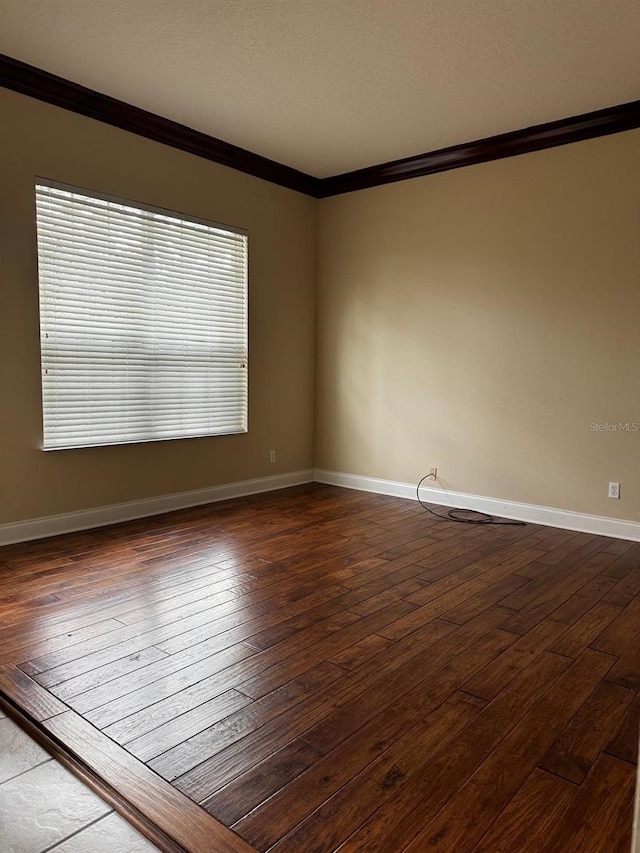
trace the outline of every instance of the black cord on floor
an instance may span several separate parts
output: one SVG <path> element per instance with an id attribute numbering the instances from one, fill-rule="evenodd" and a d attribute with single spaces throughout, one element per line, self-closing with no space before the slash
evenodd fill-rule
<path id="1" fill-rule="evenodd" d="M 493 516 L 487 513 L 480 511 L 456 508 L 448 510 L 445 515 L 440 514 L 432 510 L 427 504 L 423 502 L 420 496 L 420 489 L 424 481 L 434 476 L 430 473 L 421 478 L 417 485 L 416 490 L 417 499 L 422 508 L 440 520 L 471 524 L 487 524 L 509 526 L 524 526 L 527 522 L 515 520 L 498 520 Z"/>

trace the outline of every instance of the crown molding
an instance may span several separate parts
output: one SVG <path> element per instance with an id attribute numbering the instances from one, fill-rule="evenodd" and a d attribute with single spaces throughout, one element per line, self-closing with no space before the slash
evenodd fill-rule
<path id="1" fill-rule="evenodd" d="M 318 179 L 292 168 L 145 110 L 67 80 L 0 53 L 0 86 L 122 129 L 282 186 L 312 196 L 316 196 Z"/>
<path id="2" fill-rule="evenodd" d="M 323 179 L 320 186 L 320 197 L 327 197 L 476 164 L 542 150 L 640 127 L 640 99 L 632 102 L 518 130 L 410 157 L 381 164 Z"/>
<path id="3" fill-rule="evenodd" d="M 316 198 L 323 198 L 391 183 L 594 138 L 640 127 L 640 100 L 550 122 L 325 178 L 318 178 L 122 101 L 100 93 L 0 53 L 0 86 L 97 120 Z"/>

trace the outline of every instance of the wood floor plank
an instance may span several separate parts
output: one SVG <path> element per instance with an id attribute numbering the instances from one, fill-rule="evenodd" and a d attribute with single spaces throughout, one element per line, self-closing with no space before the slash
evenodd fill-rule
<path id="1" fill-rule="evenodd" d="M 622 540 L 610 540 L 604 550 L 608 553 L 615 554 L 617 558 L 604 572 L 609 576 L 619 580 L 627 576 L 633 569 L 637 567 L 640 560 L 640 543 L 629 542 Z"/>
<path id="2" fill-rule="evenodd" d="M 365 725 L 358 727 L 348 739 L 338 738 L 338 744 L 296 780 L 276 793 L 268 802 L 242 820 L 236 827 L 241 834 L 261 849 L 269 847 L 293 828 L 372 761 L 393 745 L 404 732 L 432 713 L 443 703 L 451 702 L 478 709 L 482 708 L 484 703 L 457 690 L 466 673 L 476 667 L 478 663 L 496 654 L 509 640 L 502 632 L 492 631 L 456 658 L 426 684 L 406 695 L 401 703 L 379 713 Z"/>
<path id="3" fill-rule="evenodd" d="M 614 579 L 597 577 L 612 560 L 612 555 L 603 553 L 593 555 L 584 562 L 580 561 L 579 567 L 558 579 L 554 585 L 536 599 L 505 622 L 505 628 L 522 634 L 529 631 L 545 618 L 559 609 L 563 604 L 579 595 L 581 590 L 592 581 L 597 590 L 594 600 L 598 600 L 608 592 L 615 584 Z M 584 547 L 577 552 L 579 557 L 588 556 L 597 546 L 601 548 L 602 544 L 598 539 Z"/>
<path id="4" fill-rule="evenodd" d="M 237 643 L 219 651 L 219 643 L 215 640 L 204 642 L 171 656 L 164 653 L 162 658 L 146 665 L 134 673 L 129 672 L 112 677 L 110 672 L 105 680 L 101 680 L 102 667 L 68 680 L 50 690 L 66 701 L 79 713 L 84 714 L 107 705 L 112 706 L 107 724 L 120 718 L 117 714 L 122 711 L 121 716 L 126 716 L 193 684 L 206 677 L 213 677 L 219 672 L 254 655 L 256 650 L 243 643 Z M 86 682 L 93 672 L 99 681 L 85 689 Z"/>
<path id="5" fill-rule="evenodd" d="M 614 586 L 607 594 L 604 599 L 608 603 L 623 608 L 630 604 L 634 598 L 640 595 L 640 567 L 636 566 L 633 570 Z"/>
<path id="6" fill-rule="evenodd" d="M 158 754 L 164 748 L 168 748 L 251 703 L 251 699 L 232 689 L 208 698 L 207 693 L 194 696 L 194 690 L 174 695 L 143 710 L 104 728 L 104 733 L 122 745 L 126 745 L 130 752 L 143 760 L 146 752 L 151 756 Z"/>
<path id="7" fill-rule="evenodd" d="M 260 715 L 258 724 L 244 713 L 242 725 L 232 724 L 228 720 L 212 726 L 169 750 L 150 762 L 150 766 L 162 775 L 166 772 L 181 775 L 211 755 L 237 740 L 245 733 L 262 724 L 269 716 Z M 331 657 L 335 651 L 350 645 L 354 634 L 347 629 L 342 630 L 343 637 L 330 637 L 318 648 L 312 646 L 312 656 L 303 658 L 295 656 L 295 669 L 289 669 L 284 673 L 278 673 L 276 682 L 286 682 L 293 677 L 298 681 L 305 679 L 304 673 L 317 664 L 320 648 L 324 650 L 324 656 Z M 262 709 L 264 705 L 269 708 L 269 714 L 280 713 L 282 709 L 280 703 L 275 703 L 275 709 L 271 707 L 274 696 L 288 696 L 287 682 L 277 686 L 270 685 L 271 690 L 265 693 L 261 691 L 265 682 L 261 679 L 260 698 L 249 710 Z M 371 617 L 365 617 L 362 622 L 376 615 L 378 624 L 383 624 L 397 614 L 399 605 L 395 604 L 385 608 L 388 612 L 379 611 Z M 365 636 L 377 624 L 373 622 L 362 628 Z M 321 665 L 337 670 L 341 669 L 330 664 Z M 237 685 L 243 693 L 244 684 Z M 340 674 L 344 676 L 344 671 L 340 670 Z M 298 700 L 294 697 L 294 704 Z"/>
<path id="8" fill-rule="evenodd" d="M 356 669 L 358 666 L 389 647 L 393 642 L 377 634 L 371 634 L 347 648 L 339 652 L 331 658 L 331 662 L 348 670 Z"/>
<path id="9" fill-rule="evenodd" d="M 529 775 L 554 739 L 577 711 L 611 667 L 614 661 L 610 656 L 587 650 L 560 678 L 535 705 L 463 786 L 445 805 L 406 848 L 406 853 L 417 853 L 424 850 L 455 850 L 459 853 L 468 853 L 503 810 Z M 423 807 L 423 820 L 431 810 L 430 804 Z"/>
<path id="10" fill-rule="evenodd" d="M 591 648 L 606 653 L 619 656 L 623 656 L 640 630 L 640 597 L 633 599 L 628 605 L 591 644 Z"/>
<path id="11" fill-rule="evenodd" d="M 440 636 L 434 631 L 434 639 L 429 643 L 421 643 L 418 652 L 414 643 L 398 644 L 394 661 L 383 652 L 388 661 L 387 666 L 382 671 L 376 658 L 372 658 L 355 672 L 350 682 L 351 688 L 348 698 L 337 702 L 335 710 L 320 723 L 305 733 L 303 738 L 322 752 L 328 752 L 358 728 L 371 720 L 384 708 L 396 704 L 459 654 L 471 646 L 501 621 L 502 613 L 496 610 L 489 610 L 469 623 Z"/>
<path id="12" fill-rule="evenodd" d="M 130 817 L 144 813 L 186 851 L 233 853 L 409 853 L 437 849 L 451 853 L 577 853 L 609 838 L 614 853 L 628 836 L 630 774 L 636 765 L 640 715 L 640 544 L 531 524 L 519 526 L 466 525 L 428 515 L 416 502 L 318 484 L 307 485 L 0 549 L 0 690 L 37 725 L 51 727 L 57 750 L 65 742 L 124 791 Z M 580 813 L 589 809 L 588 829 Z"/>
<path id="13" fill-rule="evenodd" d="M 150 646 L 160 647 L 163 642 L 184 632 L 195 625 L 209 625 L 211 621 L 215 621 L 217 631 L 222 632 L 226 626 L 231 627 L 237 624 L 238 620 L 232 605 L 223 617 L 220 613 L 210 614 L 207 610 L 193 617 L 147 631 L 140 631 L 137 626 L 126 626 L 117 632 L 112 632 L 115 636 L 111 638 L 111 644 L 107 645 L 103 639 L 98 638 L 96 643 L 79 644 L 63 651 L 31 660 L 30 664 L 39 668 L 40 672 L 37 680 L 45 687 L 50 687 L 101 666 L 137 653 Z M 245 614 L 249 619 L 252 614 Z"/>
<path id="14" fill-rule="evenodd" d="M 550 686 L 567 668 L 568 661 L 553 655 L 547 655 L 531 668 L 514 688 L 503 693 L 501 699 L 488 706 L 449 743 L 441 745 L 434 758 L 428 751 L 423 764 L 420 750 L 413 748 L 413 760 L 406 771 L 400 764 L 401 773 L 387 776 L 397 764 L 395 754 L 386 754 L 383 761 L 374 761 L 332 796 L 318 809 L 271 848 L 276 853 L 292 853 L 298 849 L 314 853 L 331 848 L 337 833 L 352 835 L 362 826 L 362 835 L 350 838 L 344 849 L 350 851 L 379 851 L 393 839 L 394 848 L 400 850 L 424 824 L 424 805 L 428 799 L 435 811 L 482 762 L 526 713 L 530 699 Z"/>
<path id="15" fill-rule="evenodd" d="M 201 804 L 207 811 L 229 827 L 297 776 L 316 761 L 321 756 L 310 745 L 298 740 L 294 740 L 261 762 L 215 793 L 206 798 Z"/>
<path id="16" fill-rule="evenodd" d="M 56 637 L 56 648 L 63 648 L 86 642 L 93 637 L 109 634 L 113 631 L 122 628 L 122 622 L 112 618 L 103 620 L 68 631 Z M 33 663 L 33 668 L 34 672 L 42 670 Z M 3 639 L 3 649 L 6 651 L 7 646 L 4 645 L 5 636 Z M 40 636 L 40 641 L 42 644 L 42 636 Z"/>
<path id="17" fill-rule="evenodd" d="M 585 555 L 593 553 L 606 547 L 608 540 L 603 537 L 598 537 L 593 535 L 583 536 L 574 535 L 570 537 L 558 546 L 549 551 L 541 558 L 539 562 L 551 565 L 556 565 L 562 562 L 564 566 L 581 561 Z"/>
<path id="18" fill-rule="evenodd" d="M 620 555 L 624 554 L 635 547 L 637 547 L 634 542 L 623 540 L 612 540 L 606 547 L 605 550 L 609 553 Z"/>
<path id="19" fill-rule="evenodd" d="M 639 692 L 625 714 L 618 728 L 605 748 L 607 753 L 633 764 L 638 764 L 638 755 L 640 724 L 640 692 Z"/>
<path id="20" fill-rule="evenodd" d="M 494 822 L 477 845 L 472 849 L 474 853 L 537 853 L 555 828 L 575 793 L 575 786 L 540 769 L 536 768 L 504 810 Z"/>
<path id="21" fill-rule="evenodd" d="M 209 622 L 175 636 L 171 639 L 159 644 L 160 649 L 172 655 L 189 648 L 213 637 L 231 634 L 235 642 L 247 640 L 259 631 L 285 621 L 298 613 L 316 608 L 320 604 L 331 601 L 331 613 L 339 612 L 363 601 L 394 584 L 394 577 L 385 577 L 386 569 L 378 573 L 381 577 L 372 582 L 367 577 L 364 582 L 358 574 L 354 583 L 348 586 L 348 581 L 331 588 L 318 588 L 317 580 L 312 586 L 308 594 L 300 597 L 295 602 L 287 603 L 287 608 L 283 610 L 279 586 L 277 595 L 272 593 L 272 601 L 261 614 L 256 612 L 255 618 L 242 619 L 232 615 L 229 623 Z M 342 588 L 347 586 L 347 591 Z M 262 602 L 261 607 L 266 607 Z"/>
<path id="22" fill-rule="evenodd" d="M 563 819 L 558 825 L 545 845 L 540 848 L 541 853 L 556 853 L 560 851 L 579 851 L 583 853 L 628 853 L 631 844 L 632 816 L 635 779 L 635 768 L 625 762 L 608 755 L 601 755 L 586 781 L 577 791 Z"/>
<path id="23" fill-rule="evenodd" d="M 422 722 L 413 727 L 389 749 L 373 760 L 357 777 L 357 795 L 350 784 L 343 787 L 312 815 L 301 823 L 290 833 L 270 848 L 275 853 L 283 853 L 303 850 L 313 853 L 335 849 L 339 844 L 345 830 L 358 825 L 382 803 L 392 796 L 396 786 L 411 776 L 416 753 L 426 758 L 456 735 L 467 723 L 477 715 L 479 709 L 468 698 L 456 696 L 441 706 Z M 339 810 L 340 822 L 326 821 L 326 814 L 335 815 Z"/>
<path id="24" fill-rule="evenodd" d="M 534 661 L 547 650 L 564 630 L 564 625 L 548 619 L 542 622 L 529 632 L 522 636 L 516 635 L 518 639 L 501 655 L 481 670 L 474 674 L 464 686 L 466 691 L 488 701 L 494 698 Z"/>
<path id="25" fill-rule="evenodd" d="M 407 600 L 419 605 L 425 602 L 414 611 L 379 633 L 389 639 L 397 641 L 433 619 L 444 614 L 450 609 L 467 601 L 482 591 L 489 582 L 495 581 L 511 574 L 520 566 L 534 560 L 537 554 L 532 548 L 512 555 L 507 561 L 496 564 L 494 560 L 485 560 L 483 566 L 476 564 L 461 572 L 450 587 L 440 595 L 441 589 L 449 586 L 446 578 L 431 585 L 424 590 L 409 596 Z"/>
<path id="26" fill-rule="evenodd" d="M 257 699 L 278 688 L 293 678 L 343 650 L 372 633 L 381 631 L 388 625 L 415 609 L 414 605 L 404 601 L 398 601 L 390 604 L 364 617 L 358 617 L 350 624 L 340 624 L 338 630 L 327 632 L 326 636 L 316 642 L 305 645 L 304 650 L 296 648 L 292 655 L 292 643 L 275 646 L 258 659 L 262 666 L 261 672 L 243 680 L 238 684 L 238 689 L 255 699 Z M 286 656 L 287 664 L 283 666 L 283 660 Z M 342 620 L 346 616 L 351 614 L 342 614 Z M 277 654 L 282 647 L 282 652 Z"/>
<path id="27" fill-rule="evenodd" d="M 540 548 L 540 541 L 532 536 L 530 526 L 505 530 L 491 537 L 487 537 L 486 531 L 481 528 L 474 528 L 466 534 L 459 534 L 452 538 L 446 549 L 431 552 L 415 562 L 424 569 L 417 577 L 433 583 L 497 552 L 502 548 L 519 541 L 524 542 L 526 547 Z M 519 569 L 520 576 L 526 577 L 527 564 Z"/>
<path id="28" fill-rule="evenodd" d="M 567 727 L 558 737 L 540 763 L 540 767 L 556 775 L 578 784 L 582 783 L 599 755 L 617 728 L 635 696 L 634 692 L 604 680 L 598 685 Z"/>
<path id="29" fill-rule="evenodd" d="M 0 669 L 0 691 L 36 721 L 41 722 L 68 710 L 68 706 L 46 691 L 19 669 L 11 664 L 1 664 Z"/>
<path id="30" fill-rule="evenodd" d="M 540 544 L 539 548 L 546 551 L 551 551 L 556 549 L 570 541 L 577 541 L 580 535 L 576 532 L 564 529 L 554 528 L 544 528 L 546 535 Z"/>
<path id="31" fill-rule="evenodd" d="M 607 677 L 609 680 L 633 690 L 640 690 L 640 630 L 620 658 Z"/>
<path id="32" fill-rule="evenodd" d="M 192 766 L 190 770 L 181 773 L 169 764 L 161 774 L 199 803 L 217 790 L 295 739 L 329 712 L 338 700 L 349 691 L 348 679 L 338 679 L 295 705 L 284 715 L 277 716 L 246 736 L 219 750 L 215 750 L 207 757 Z"/>
<path id="33" fill-rule="evenodd" d="M 123 676 L 136 672 L 152 663 L 166 659 L 169 655 L 154 647 L 150 647 L 132 655 L 101 666 L 54 686 L 49 690 L 57 697 L 65 701 L 79 694 L 84 693 Z M 22 669 L 28 672 L 23 663 Z"/>
<path id="34" fill-rule="evenodd" d="M 279 643 L 278 646 L 263 653 L 259 665 L 256 661 L 248 662 L 243 666 L 236 667 L 246 673 L 243 678 L 248 678 L 248 672 L 261 670 L 274 657 L 292 654 L 292 647 L 301 648 L 311 644 L 327 634 L 331 634 L 348 623 L 359 621 L 359 617 L 354 614 L 346 612 L 322 620 L 291 637 L 289 643 Z M 215 645 L 221 652 L 228 648 L 239 645 L 239 642 L 248 636 L 245 632 L 236 628 L 225 630 L 233 621 L 220 618 L 212 631 L 219 638 Z M 43 684 L 43 676 L 55 674 L 52 678 L 45 680 L 45 685 L 52 679 L 56 684 L 60 681 L 75 677 L 76 667 L 71 664 L 65 664 L 65 677 L 61 680 L 60 667 L 37 676 L 39 684 Z M 412 609 L 411 605 L 400 601 L 392 612 L 395 614 Z M 83 658 L 80 667 L 81 673 L 88 671 L 92 666 Z M 101 654 L 93 660 L 93 666 L 98 666 L 102 660 Z M 248 657 L 243 650 L 242 659 Z M 203 664 L 200 669 L 207 666 Z"/>
<path id="35" fill-rule="evenodd" d="M 505 611 L 505 617 L 509 608 L 505 606 L 504 601 L 510 594 L 527 583 L 526 579 L 511 574 L 493 583 L 487 585 L 481 592 L 452 609 L 445 612 L 441 617 L 458 624 L 463 624 L 479 614 L 492 605 L 499 604 Z"/>
<path id="36" fill-rule="evenodd" d="M 577 619 L 569 629 L 562 634 L 559 638 L 550 648 L 556 653 L 575 658 L 587 648 L 621 612 L 621 608 L 607 603 L 603 600 L 598 602 L 581 617 Z"/>
<path id="37" fill-rule="evenodd" d="M 127 749 L 141 759 L 149 762 L 150 766 L 164 766 L 166 761 L 175 762 L 177 754 L 181 754 L 183 750 L 190 756 L 195 745 L 204 742 L 206 750 L 214 742 L 218 748 L 232 743 L 285 712 L 308 696 L 313 695 L 320 689 L 344 675 L 337 667 L 325 662 L 291 681 L 258 700 L 252 701 L 245 696 L 242 702 L 234 701 L 237 710 L 227 714 L 211 714 L 207 708 L 199 706 L 127 744 Z M 160 755 L 156 762 L 151 761 Z"/>

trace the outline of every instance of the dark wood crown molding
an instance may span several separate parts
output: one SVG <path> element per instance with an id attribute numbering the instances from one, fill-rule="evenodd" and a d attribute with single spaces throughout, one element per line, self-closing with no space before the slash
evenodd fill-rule
<path id="1" fill-rule="evenodd" d="M 482 139 L 321 179 L 307 174 L 173 121 L 59 77 L 10 57 L 0 54 L 0 86 L 120 128 L 316 198 L 322 198 L 517 155 L 541 150 L 640 127 L 640 100 Z"/>
<path id="2" fill-rule="evenodd" d="M 297 170 L 173 121 L 85 87 L 0 53 L 0 85 L 4 87 L 170 146 L 271 182 L 312 196 L 316 196 L 318 179 Z"/>
<path id="3" fill-rule="evenodd" d="M 518 130 L 354 171 L 323 179 L 320 186 L 320 197 L 326 197 L 476 164 L 546 149 L 578 141 L 602 136 L 640 127 L 640 99 L 629 103 Z"/>

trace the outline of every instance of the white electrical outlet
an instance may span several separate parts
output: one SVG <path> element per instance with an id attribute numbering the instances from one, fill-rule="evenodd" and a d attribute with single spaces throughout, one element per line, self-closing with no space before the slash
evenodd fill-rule
<path id="1" fill-rule="evenodd" d="M 437 479 L 437 467 L 431 467 L 429 470 L 429 474 L 435 482 Z"/>
<path id="2" fill-rule="evenodd" d="M 609 482 L 608 495 L 609 498 L 618 499 L 620 498 L 620 482 Z"/>
<path id="3" fill-rule="evenodd" d="M 274 450 L 270 450 L 269 455 L 269 462 L 272 464 L 276 462 L 276 451 Z"/>

